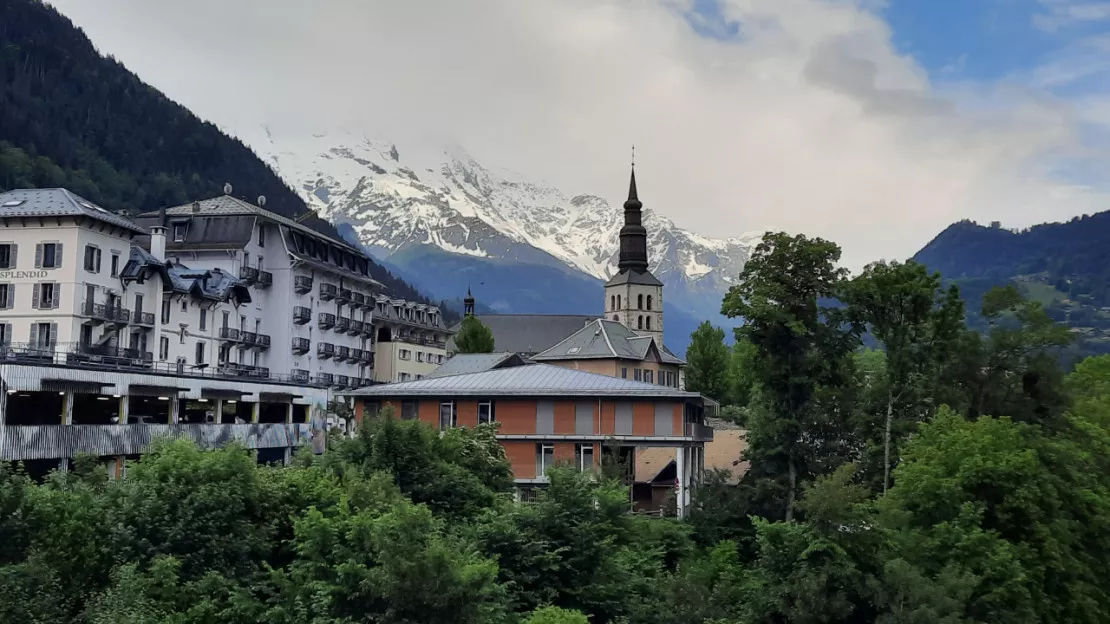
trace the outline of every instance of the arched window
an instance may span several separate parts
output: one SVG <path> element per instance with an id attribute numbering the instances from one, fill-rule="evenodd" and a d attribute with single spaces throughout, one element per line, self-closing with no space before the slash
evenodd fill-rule
<path id="1" fill-rule="evenodd" d="M 611 296 L 610 301 L 610 308 L 611 310 L 615 310 L 617 309 L 616 304 L 616 298 L 615 296 Z"/>
<path id="2" fill-rule="evenodd" d="M 617 300 L 616 309 L 621 309 L 621 296 L 619 293 L 617 296 Z"/>
<path id="3" fill-rule="evenodd" d="M 650 294 L 647 297 L 647 310 L 652 310 L 652 302 L 653 298 Z"/>
<path id="4" fill-rule="evenodd" d="M 642 315 L 638 316 L 638 329 L 643 329 L 644 327 L 644 318 Z"/>
<path id="5" fill-rule="evenodd" d="M 619 315 L 615 314 L 614 313 L 612 321 L 619 321 Z"/>
<path id="6" fill-rule="evenodd" d="M 643 294 L 639 294 L 637 299 L 637 303 L 638 309 L 643 309 L 644 307 L 644 298 Z"/>
<path id="7" fill-rule="evenodd" d="M 651 330 L 651 319 L 650 315 L 646 317 L 646 328 L 647 330 Z M 650 295 L 649 297 L 649 302 L 650 300 Z"/>

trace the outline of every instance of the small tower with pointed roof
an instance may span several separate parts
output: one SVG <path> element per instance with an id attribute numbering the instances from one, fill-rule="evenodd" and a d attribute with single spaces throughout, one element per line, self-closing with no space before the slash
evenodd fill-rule
<path id="1" fill-rule="evenodd" d="M 475 312 L 475 300 L 472 294 L 469 285 L 466 297 L 464 299 L 464 316 L 469 317 L 474 316 Z"/>
<path id="2" fill-rule="evenodd" d="M 619 233 L 620 243 L 618 262 L 618 272 L 609 279 L 605 286 L 605 318 L 619 322 L 639 334 L 653 336 L 660 345 L 663 341 L 663 285 L 649 270 L 647 250 L 647 232 L 642 223 L 642 204 L 639 200 L 633 163 L 627 200 L 623 203 L 624 223 Z"/>

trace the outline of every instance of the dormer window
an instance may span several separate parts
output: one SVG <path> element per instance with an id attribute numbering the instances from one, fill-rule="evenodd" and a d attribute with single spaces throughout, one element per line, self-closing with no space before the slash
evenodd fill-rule
<path id="1" fill-rule="evenodd" d="M 175 223 L 172 230 L 173 240 L 175 242 L 184 242 L 186 234 L 186 223 Z"/>

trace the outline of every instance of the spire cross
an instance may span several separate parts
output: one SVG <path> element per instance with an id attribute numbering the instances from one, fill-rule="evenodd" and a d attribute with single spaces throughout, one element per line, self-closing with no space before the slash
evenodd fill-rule
<path id="1" fill-rule="evenodd" d="M 632 156 L 631 165 L 634 169 L 635 163 L 635 147 L 633 143 L 632 148 Z"/>

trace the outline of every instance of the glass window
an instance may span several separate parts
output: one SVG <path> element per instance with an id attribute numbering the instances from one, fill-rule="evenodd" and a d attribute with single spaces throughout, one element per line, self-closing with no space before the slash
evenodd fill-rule
<path id="1" fill-rule="evenodd" d="M 628 374 L 627 376 L 628 371 L 627 367 L 622 367 L 621 370 L 621 377 L 625 379 L 627 379 Z"/>
<path id="2" fill-rule="evenodd" d="M 650 370 L 644 370 L 643 374 L 644 378 L 643 380 L 647 383 L 653 383 L 654 371 Z"/>
<path id="3" fill-rule="evenodd" d="M 186 224 L 182 223 L 178 223 L 173 225 L 173 238 L 174 242 L 184 242 L 186 233 Z"/>
<path id="4" fill-rule="evenodd" d="M 199 323 L 199 327 L 201 331 L 205 331 L 207 326 L 207 309 L 202 308 L 200 311 Z"/>
<path id="5" fill-rule="evenodd" d="M 439 421 L 439 426 L 442 431 L 456 426 L 457 416 L 456 403 L 453 401 L 445 401 L 440 404 Z"/>
<path id="6" fill-rule="evenodd" d="M 205 349 L 205 342 L 197 342 L 195 352 L 195 363 L 199 365 L 204 363 Z"/>
<path id="7" fill-rule="evenodd" d="M 494 405 L 492 401 L 484 401 L 478 403 L 478 424 L 487 424 L 495 422 Z"/>
<path id="8" fill-rule="evenodd" d="M 409 400 L 407 401 L 402 401 L 401 408 L 401 420 L 416 420 L 418 417 L 418 401 Z"/>
<path id="9" fill-rule="evenodd" d="M 0 269 L 10 269 L 15 268 L 14 264 L 15 256 L 15 245 L 10 243 L 6 243 L 4 244 L 0 244 Z"/>
<path id="10" fill-rule="evenodd" d="M 54 308 L 56 301 L 55 284 L 51 282 L 39 283 L 39 293 L 38 306 L 41 308 Z"/>
<path id="11" fill-rule="evenodd" d="M 168 298 L 163 300 L 162 304 L 161 317 L 161 322 L 164 324 L 169 323 L 170 319 L 170 301 Z"/>
<path id="12" fill-rule="evenodd" d="M 638 368 L 634 370 L 634 377 L 635 381 L 642 381 L 642 370 Z"/>
<path id="13" fill-rule="evenodd" d="M 258 232 L 258 247 L 265 247 L 265 229 L 264 225 L 259 225 Z"/>
<path id="14" fill-rule="evenodd" d="M 581 471 L 589 471 L 594 469 L 594 448 L 593 444 L 578 444 L 576 447 L 576 466 Z"/>
<path id="15" fill-rule="evenodd" d="M 169 338 L 164 336 L 160 338 L 159 353 L 159 359 L 163 361 L 168 358 L 169 346 Z"/>
<path id="16" fill-rule="evenodd" d="M 120 255 L 116 253 L 111 254 L 110 277 L 118 277 Z"/>
<path id="17" fill-rule="evenodd" d="M 41 268 L 56 268 L 59 266 L 58 245 L 57 243 L 44 243 L 42 246 L 42 257 Z"/>
<path id="18" fill-rule="evenodd" d="M 545 477 L 548 470 L 554 466 L 554 444 L 537 444 L 536 465 L 536 474 L 537 478 L 541 478 Z"/>
<path id="19" fill-rule="evenodd" d="M 12 307 L 12 285 L 6 284 L 0 284 L 0 309 L 6 309 Z"/>

